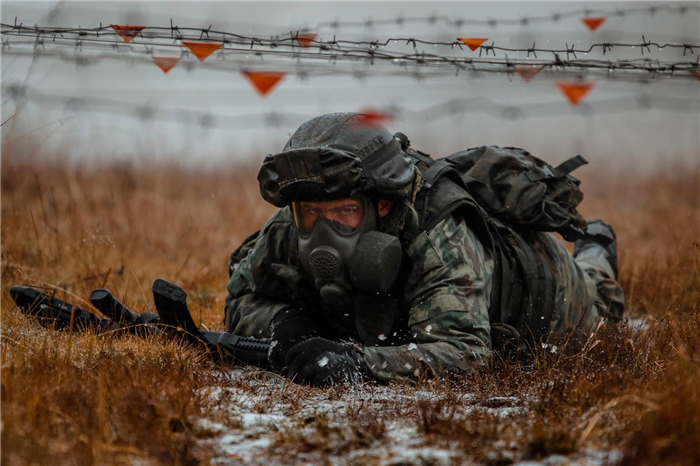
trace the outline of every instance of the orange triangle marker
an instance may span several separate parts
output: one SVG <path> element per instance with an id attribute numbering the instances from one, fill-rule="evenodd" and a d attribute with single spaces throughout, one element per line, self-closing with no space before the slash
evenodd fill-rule
<path id="1" fill-rule="evenodd" d="M 489 39 L 486 38 L 456 38 L 461 41 L 466 45 L 473 51 L 474 51 L 478 48 L 487 40 Z"/>
<path id="2" fill-rule="evenodd" d="M 568 82 L 558 81 L 557 84 L 560 89 L 573 105 L 578 105 L 583 99 L 587 94 L 593 86 L 593 82 Z"/>
<path id="3" fill-rule="evenodd" d="M 542 66 L 538 67 L 526 66 L 515 66 L 515 70 L 528 84 L 543 68 Z"/>
<path id="4" fill-rule="evenodd" d="M 594 18 L 582 18 L 582 22 L 592 31 L 595 31 L 606 19 L 606 17 L 596 17 Z"/>
<path id="5" fill-rule="evenodd" d="M 202 62 L 215 51 L 220 48 L 224 44 L 220 43 L 204 42 L 186 41 L 182 41 L 182 44 L 186 46 L 198 59 Z"/>
<path id="6" fill-rule="evenodd" d="M 296 37 L 302 46 L 307 47 L 311 45 L 314 40 L 318 37 L 318 34 L 314 33 L 298 33 Z"/>
<path id="7" fill-rule="evenodd" d="M 114 30 L 124 41 L 128 43 L 147 26 L 140 26 L 118 25 L 110 25 Z"/>
<path id="8" fill-rule="evenodd" d="M 367 126 L 380 125 L 385 123 L 393 119 L 393 115 L 371 108 L 365 108 L 358 111 L 358 114 L 363 117 L 358 123 L 358 124 Z"/>
<path id="9" fill-rule="evenodd" d="M 243 71 L 243 73 L 253 85 L 260 95 L 264 96 L 270 92 L 279 82 L 284 77 L 286 73 L 282 72 L 265 72 Z"/>
<path id="10" fill-rule="evenodd" d="M 180 58 L 178 57 L 165 57 L 153 56 L 153 60 L 156 65 L 161 68 L 164 73 L 166 73 L 175 66 L 178 62 Z"/>

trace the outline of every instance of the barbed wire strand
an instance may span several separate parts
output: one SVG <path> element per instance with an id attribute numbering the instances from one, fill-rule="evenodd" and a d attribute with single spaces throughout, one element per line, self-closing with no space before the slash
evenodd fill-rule
<path id="1" fill-rule="evenodd" d="M 462 59 L 433 54 L 419 53 L 412 54 L 367 50 L 337 51 L 322 53 L 302 51 L 266 50 L 251 51 L 247 49 L 223 48 L 214 53 L 215 60 L 195 64 L 194 60 L 187 60 L 185 66 L 191 69 L 194 65 L 210 69 L 231 70 L 231 65 L 238 65 L 238 71 L 263 68 L 276 71 L 294 72 L 304 79 L 311 74 L 351 74 L 360 78 L 366 78 L 369 70 L 343 69 L 336 66 L 338 62 L 360 62 L 372 66 L 378 61 L 404 70 L 397 75 L 406 74 L 420 80 L 429 77 L 428 73 L 417 71 L 422 68 L 435 69 L 446 68 L 457 75 L 461 71 L 473 73 L 501 73 L 512 74 L 522 67 L 546 70 L 553 75 L 576 75 L 581 79 L 586 72 L 609 78 L 648 81 L 663 75 L 670 77 L 695 79 L 700 69 L 700 55 L 693 61 L 663 62 L 646 58 L 626 60 L 612 60 L 586 59 L 564 60 L 555 55 L 554 60 L 529 59 L 466 58 Z M 83 44 L 90 39 L 79 40 L 66 54 L 64 46 L 71 45 L 71 40 L 61 44 L 62 38 L 56 43 L 38 45 L 31 41 L 15 41 L 14 46 L 26 46 L 25 50 L 3 43 L 4 55 L 24 56 L 33 58 L 52 57 L 86 66 L 98 64 L 103 59 L 120 59 L 129 62 L 152 60 L 157 54 L 156 46 L 97 42 L 96 49 L 115 51 L 116 55 L 106 53 L 89 55 L 83 53 Z M 178 44 L 162 44 L 178 51 L 180 58 L 189 58 L 191 53 L 186 47 Z M 230 60 L 241 55 L 258 57 L 260 61 Z M 285 62 L 263 61 L 264 57 L 292 59 Z M 373 74 L 382 70 L 372 69 Z"/>
<path id="2" fill-rule="evenodd" d="M 456 18 L 452 16 L 431 14 L 427 16 L 406 16 L 400 15 L 394 18 L 371 19 L 371 18 L 360 21 L 342 21 L 338 20 L 318 22 L 314 27 L 299 28 L 301 32 L 318 31 L 326 28 L 335 29 L 346 27 L 363 27 L 369 29 L 375 26 L 392 25 L 403 26 L 410 23 L 412 24 L 443 25 L 455 27 L 470 26 L 486 26 L 494 28 L 500 25 L 512 25 L 527 26 L 544 23 L 556 23 L 565 19 L 573 17 L 579 18 L 596 16 L 615 17 L 625 17 L 631 15 L 643 15 L 654 16 L 659 13 L 669 13 L 683 15 L 693 10 L 700 11 L 700 4 L 695 3 L 677 5 L 659 4 L 642 7 L 620 8 L 613 10 L 594 8 L 577 9 L 564 12 L 556 12 L 548 15 L 530 16 L 526 15 L 520 18 L 496 18 L 492 17 L 488 19 Z"/>
<path id="3" fill-rule="evenodd" d="M 429 46 L 447 46 L 453 49 L 465 50 L 465 44 L 459 39 L 450 42 L 425 40 L 414 37 L 391 37 L 383 41 L 377 40 L 370 41 L 364 40 L 357 41 L 342 39 L 322 40 L 316 37 L 306 36 L 298 31 L 290 31 L 287 37 L 273 36 L 269 39 L 223 31 L 213 31 L 209 28 L 180 27 L 172 25 L 170 27 L 148 26 L 126 26 L 134 29 L 120 31 L 133 33 L 132 43 L 139 35 L 144 39 L 169 39 L 175 41 L 190 41 L 221 42 L 224 48 L 229 44 L 249 46 L 251 50 L 256 46 L 273 48 L 282 47 L 316 49 L 323 51 L 333 50 L 342 51 L 344 46 L 365 46 L 376 52 L 379 47 L 385 47 L 393 43 L 403 43 L 417 49 L 418 45 Z M 535 42 L 532 47 L 510 47 L 496 46 L 493 39 L 490 44 L 479 46 L 479 57 L 484 53 L 496 56 L 496 52 L 526 53 L 528 57 L 532 54 L 536 59 L 537 53 L 560 54 L 567 54 L 567 59 L 572 55 L 577 58 L 576 54 L 586 54 L 600 49 L 604 56 L 614 48 L 640 49 L 641 54 L 651 53 L 651 47 L 661 50 L 670 49 L 683 49 L 684 57 L 688 52 L 693 56 L 696 49 L 700 49 L 700 45 L 688 43 L 682 41 L 676 42 L 659 43 L 648 40 L 642 34 L 642 43 L 599 42 L 591 45 L 587 48 L 578 48 L 574 44 L 575 40 L 571 40 L 571 46 L 565 40 L 565 48 L 547 48 L 537 47 Z M 0 28 L 10 29 L 1 32 L 2 36 L 19 35 L 35 37 L 38 42 L 50 37 L 54 41 L 59 37 L 65 39 L 64 34 L 71 34 L 74 41 L 111 42 L 110 39 L 121 40 L 120 35 L 111 25 L 92 28 L 49 28 L 36 25 L 32 27 L 17 24 L 15 18 L 15 25 L 0 23 Z M 211 34 L 221 36 L 221 40 L 211 40 Z M 169 31 L 169 34 L 161 35 L 154 31 Z M 182 31 L 192 31 L 196 34 L 188 36 Z M 173 44 L 152 44 L 148 43 L 144 45 L 156 45 L 165 46 Z M 100 34 L 108 39 L 99 39 Z"/>
<path id="4" fill-rule="evenodd" d="M 643 109 L 655 109 L 664 111 L 700 114 L 700 100 L 661 95 L 638 95 L 588 101 L 572 107 L 563 101 L 520 104 L 503 104 L 485 97 L 453 99 L 417 110 L 398 105 L 380 106 L 373 110 L 392 119 L 413 124 L 425 124 L 452 117 L 473 114 L 484 114 L 497 118 L 514 121 L 533 118 L 545 118 L 569 116 L 590 117 L 614 114 Z M 162 107 L 146 104 L 137 104 L 101 98 L 60 96 L 9 88 L 8 91 L 16 101 L 31 100 L 42 106 L 62 106 L 64 113 L 104 113 L 112 115 L 118 113 L 140 119 L 144 122 L 159 120 L 191 125 L 195 124 L 204 128 L 219 127 L 234 130 L 257 128 L 261 123 L 265 126 L 278 128 L 285 124 L 295 126 L 313 117 L 314 115 L 278 111 L 240 115 L 227 115 L 192 110 L 188 108 Z"/>

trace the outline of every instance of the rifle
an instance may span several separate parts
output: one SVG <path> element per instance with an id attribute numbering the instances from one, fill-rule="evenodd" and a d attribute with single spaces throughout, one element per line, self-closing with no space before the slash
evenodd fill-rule
<path id="1" fill-rule="evenodd" d="M 245 337 L 224 332 L 213 332 L 199 329 L 191 316 L 186 303 L 187 294 L 179 287 L 158 278 L 153 284 L 154 299 L 159 316 L 149 312 L 139 314 L 130 310 L 125 306 L 106 289 L 94 290 L 90 296 L 91 303 L 101 312 L 109 318 L 101 319 L 89 311 L 32 288 L 24 286 L 12 286 L 10 292 L 12 298 L 23 313 L 37 317 L 40 321 L 52 323 L 58 330 L 70 327 L 72 318 L 73 328 L 81 330 L 96 328 L 103 332 L 123 327 L 134 329 L 134 333 L 144 336 L 161 333 L 160 329 L 173 336 L 181 336 L 191 343 L 203 343 L 211 354 L 221 362 L 232 363 L 236 361 L 270 370 L 268 359 L 270 341 L 251 337 Z"/>
<path id="2" fill-rule="evenodd" d="M 53 325 L 60 330 L 68 328 L 72 325 L 74 329 L 84 330 L 97 327 L 102 332 L 117 329 L 118 325 L 110 319 L 100 319 L 89 311 L 29 287 L 16 285 L 11 287 L 10 294 L 13 299 L 22 312 L 36 317 L 40 320 Z"/>
<path id="3" fill-rule="evenodd" d="M 152 286 L 156 308 L 160 317 L 160 323 L 173 329 L 180 329 L 184 334 L 185 339 L 193 343 L 202 342 L 218 356 L 220 360 L 227 362 L 239 361 L 249 365 L 254 365 L 262 368 L 269 369 L 268 354 L 270 347 L 270 341 L 253 337 L 245 337 L 225 332 L 215 332 L 199 329 L 192 318 L 186 303 L 187 294 L 178 286 L 161 279 L 157 279 Z"/>

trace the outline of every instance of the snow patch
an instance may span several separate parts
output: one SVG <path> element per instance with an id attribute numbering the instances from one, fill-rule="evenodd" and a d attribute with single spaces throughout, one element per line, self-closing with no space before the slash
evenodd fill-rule
<path id="1" fill-rule="evenodd" d="M 258 426 L 263 426 L 267 427 L 271 424 L 280 423 L 287 419 L 284 415 L 280 414 L 272 414 L 250 413 L 242 413 L 241 420 L 242 424 L 244 428 L 250 428 Z"/>
<path id="2" fill-rule="evenodd" d="M 633 330 L 637 332 L 642 332 L 648 330 L 651 326 L 652 322 L 652 318 L 646 316 L 641 317 L 630 318 L 628 321 L 628 326 Z"/>
<path id="3" fill-rule="evenodd" d="M 254 458 L 259 458 L 263 456 L 272 443 L 272 439 L 264 437 L 253 439 L 244 434 L 226 434 L 218 440 L 223 454 L 228 458 L 223 457 L 217 458 L 212 462 L 215 464 L 239 464 L 244 463 L 248 464 L 253 462 Z"/>
<path id="4" fill-rule="evenodd" d="M 217 404 L 225 416 L 234 422 L 225 424 L 204 420 L 199 425 L 214 437 L 203 440 L 215 446 L 217 454 L 211 463 L 221 465 L 249 464 L 266 466 L 278 463 L 285 445 L 284 440 L 286 434 L 308 436 L 317 434 L 315 423 L 321 422 L 321 428 L 344 436 L 349 414 L 356 413 L 364 406 L 382 409 L 395 409 L 407 400 L 416 401 L 440 402 L 446 395 L 445 391 L 433 390 L 429 384 L 409 390 L 386 386 L 355 385 L 347 387 L 340 396 L 334 392 L 319 391 L 312 396 L 295 399 L 280 396 L 289 382 L 277 377 L 265 377 L 260 374 L 249 380 L 243 371 L 230 374 L 232 379 L 241 378 L 230 387 L 212 387 L 204 390 Z M 294 453 L 297 464 L 315 464 L 325 461 L 329 464 L 454 464 L 464 457 L 464 452 L 451 443 L 431 444 L 419 430 L 415 419 L 400 417 L 385 419 L 385 436 L 371 441 L 366 445 L 337 454 L 314 449 Z M 527 413 L 533 399 L 526 397 L 492 397 L 476 404 L 475 395 L 462 394 L 456 407 L 455 420 L 465 416 L 482 414 L 504 418 Z M 519 455 L 511 446 L 504 444 L 493 458 L 508 459 L 521 466 L 547 466 L 580 465 L 601 466 L 619 462 L 620 453 L 601 451 L 581 451 L 567 457 L 555 455 L 536 461 L 516 463 Z"/>

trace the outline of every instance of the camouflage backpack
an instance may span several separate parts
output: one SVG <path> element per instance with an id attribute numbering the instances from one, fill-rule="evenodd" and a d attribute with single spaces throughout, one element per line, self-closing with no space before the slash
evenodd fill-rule
<path id="1" fill-rule="evenodd" d="M 425 182 L 416 199 L 415 207 L 419 217 L 419 232 L 428 230 L 459 209 L 469 221 L 470 227 L 486 247 L 492 250 L 499 264 L 491 297 L 490 317 L 494 349 L 505 352 L 511 349 L 531 345 L 547 333 L 555 300 L 554 279 L 548 266 L 530 245 L 529 238 L 536 232 L 558 232 L 569 242 L 586 236 L 586 220 L 575 210 L 583 197 L 578 180 L 569 173 L 588 162 L 581 156 L 576 156 L 555 167 L 521 149 L 509 147 L 484 146 L 455 153 L 443 159 L 432 159 L 429 155 L 409 148 L 407 152 L 421 170 Z M 522 321 L 539 323 L 536 328 L 530 325 L 524 331 Z"/>
<path id="2" fill-rule="evenodd" d="M 451 168 L 456 171 L 468 192 L 488 214 L 508 224 L 538 231 L 557 232 L 571 242 L 585 236 L 586 221 L 575 209 L 584 197 L 579 187 L 580 181 L 569 174 L 574 170 L 588 162 L 580 154 L 554 167 L 522 149 L 510 147 L 484 146 L 455 153 L 443 159 L 434 160 L 416 151 L 411 156 L 430 167 L 422 174 L 427 185 L 432 186 L 439 177 L 444 176 Z"/>

